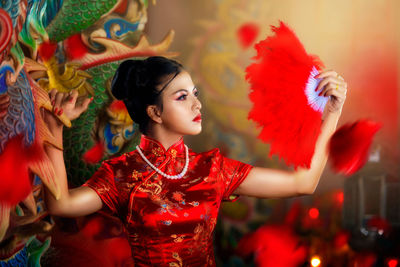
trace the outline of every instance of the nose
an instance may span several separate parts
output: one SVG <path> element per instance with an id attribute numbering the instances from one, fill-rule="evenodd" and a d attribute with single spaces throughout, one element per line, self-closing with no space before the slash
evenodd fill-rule
<path id="1" fill-rule="evenodd" d="M 197 97 L 194 97 L 193 107 L 194 111 L 196 109 L 200 110 L 202 107 L 202 105 L 200 101 Z"/>

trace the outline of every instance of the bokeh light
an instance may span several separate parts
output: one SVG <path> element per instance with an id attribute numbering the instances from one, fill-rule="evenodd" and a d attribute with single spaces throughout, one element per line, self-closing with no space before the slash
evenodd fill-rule
<path id="1" fill-rule="evenodd" d="M 312 208 L 309 210 L 309 214 L 310 218 L 315 219 L 317 219 L 319 216 L 319 210 L 316 208 Z"/>
<path id="2" fill-rule="evenodd" d="M 321 262 L 320 258 L 318 256 L 314 256 L 311 260 L 311 266 L 315 267 L 320 266 Z"/>

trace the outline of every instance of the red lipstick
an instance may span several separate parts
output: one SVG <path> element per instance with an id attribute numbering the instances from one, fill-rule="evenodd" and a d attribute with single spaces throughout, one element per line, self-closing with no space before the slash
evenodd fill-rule
<path id="1" fill-rule="evenodd" d="M 201 114 L 197 115 L 193 120 L 195 122 L 200 122 L 201 120 Z"/>

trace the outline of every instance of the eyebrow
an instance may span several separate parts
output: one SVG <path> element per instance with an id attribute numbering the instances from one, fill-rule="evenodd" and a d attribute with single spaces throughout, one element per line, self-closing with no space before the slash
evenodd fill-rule
<path id="1" fill-rule="evenodd" d="M 186 89 L 180 89 L 176 91 L 171 94 L 172 95 L 173 95 L 179 92 L 183 91 L 188 93 L 188 90 Z M 192 90 L 193 92 L 196 88 L 197 89 L 195 85 Z"/>

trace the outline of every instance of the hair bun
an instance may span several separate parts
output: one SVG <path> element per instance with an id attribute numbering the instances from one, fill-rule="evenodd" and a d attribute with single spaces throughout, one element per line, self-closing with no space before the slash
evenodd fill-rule
<path id="1" fill-rule="evenodd" d="M 145 60 L 126 60 L 119 65 L 114 76 L 112 80 L 111 86 L 111 90 L 114 97 L 120 100 L 126 100 L 134 96 L 136 90 L 140 90 L 141 87 L 145 87 L 148 81 L 147 69 Z"/>

